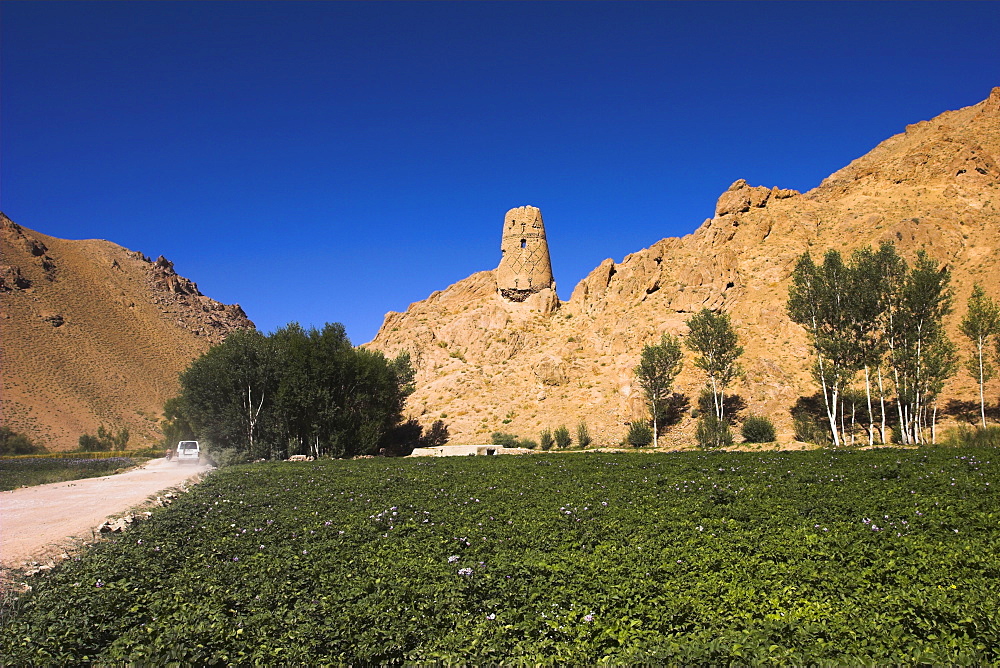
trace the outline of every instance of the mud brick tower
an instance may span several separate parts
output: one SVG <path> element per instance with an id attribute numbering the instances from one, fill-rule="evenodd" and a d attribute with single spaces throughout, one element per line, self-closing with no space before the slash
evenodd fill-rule
<path id="1" fill-rule="evenodd" d="M 541 211 L 532 205 L 509 209 L 505 217 L 501 245 L 501 261 L 495 273 L 498 292 L 504 299 L 514 302 L 522 302 L 531 295 L 547 288 L 554 288 L 554 284 L 550 258 Z"/>

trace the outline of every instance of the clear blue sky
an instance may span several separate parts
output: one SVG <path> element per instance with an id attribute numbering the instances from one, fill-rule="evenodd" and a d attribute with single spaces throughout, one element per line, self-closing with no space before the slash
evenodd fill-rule
<path id="1" fill-rule="evenodd" d="M 371 340 L 388 310 L 399 310 L 474 272 L 497 266 L 503 214 L 511 207 L 530 204 L 543 209 L 559 293 L 566 300 L 576 283 L 607 256 L 617 260 L 662 238 L 690 233 L 712 213 L 717 196 L 735 180 L 805 190 L 907 125 L 982 100 L 1000 83 L 1000 3 L 443 3 L 54 3 L 5 1 L 0 6 L 2 42 L 0 69 L 0 208 L 17 223 L 62 238 L 104 238 L 154 257 L 162 253 L 215 300 L 239 303 L 264 332 L 296 320 L 306 325 L 342 321 L 355 344 Z"/>

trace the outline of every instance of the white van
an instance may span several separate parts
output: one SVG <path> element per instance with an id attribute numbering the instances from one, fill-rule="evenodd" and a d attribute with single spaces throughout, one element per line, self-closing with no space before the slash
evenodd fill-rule
<path id="1" fill-rule="evenodd" d="M 200 449 L 198 441 L 180 441 L 177 446 L 176 451 L 176 458 L 179 463 L 198 463 L 200 458 Z"/>

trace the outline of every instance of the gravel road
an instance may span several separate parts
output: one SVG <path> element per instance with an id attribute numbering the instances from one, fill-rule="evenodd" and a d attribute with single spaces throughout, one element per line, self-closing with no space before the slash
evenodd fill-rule
<path id="1" fill-rule="evenodd" d="M 63 545 L 92 537 L 92 531 L 110 516 L 117 515 L 143 503 L 151 496 L 198 476 L 210 467 L 199 465 L 181 464 L 161 458 L 152 460 L 139 468 L 116 475 L 43 485 L 0 492 L 0 568 L 17 568 L 31 561 L 40 561 L 61 551 Z"/>

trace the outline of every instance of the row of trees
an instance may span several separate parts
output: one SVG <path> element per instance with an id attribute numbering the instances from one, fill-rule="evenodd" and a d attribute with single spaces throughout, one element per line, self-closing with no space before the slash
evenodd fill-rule
<path id="1" fill-rule="evenodd" d="M 182 393 L 165 407 L 164 433 L 179 440 L 195 436 L 208 441 L 216 448 L 230 448 L 243 457 L 276 459 L 299 453 L 340 457 L 377 453 L 384 449 L 390 454 L 407 454 L 422 438 L 420 425 L 414 421 L 401 423 L 404 400 L 413 390 L 414 373 L 407 353 L 389 361 L 378 352 L 352 346 L 341 324 L 327 324 L 321 329 L 305 329 L 294 322 L 267 336 L 255 330 L 238 330 L 197 359 L 181 374 Z M 435 440 L 447 439 L 447 429 L 442 423 L 433 430 Z"/>
<path id="2" fill-rule="evenodd" d="M 886 424 L 895 422 L 900 442 L 913 445 L 935 439 L 938 399 L 946 380 L 957 371 L 959 359 L 956 347 L 945 332 L 944 319 L 952 310 L 950 271 L 919 250 L 912 268 L 897 252 L 893 243 L 886 242 L 876 251 L 867 247 L 854 252 L 846 262 L 838 250 L 827 251 L 819 264 L 807 252 L 800 257 L 793 272 L 787 307 L 791 319 L 806 328 L 813 348 L 813 373 L 821 389 L 825 419 L 833 444 L 838 447 L 854 434 L 860 396 L 866 406 L 864 428 L 869 444 L 890 442 Z M 689 334 L 684 343 L 695 355 L 694 364 L 706 374 L 706 392 L 711 398 L 711 411 L 703 411 L 698 427 L 699 442 L 717 446 L 730 439 L 726 414 L 726 391 L 742 374 L 738 358 L 744 353 L 728 315 L 706 309 L 688 319 Z M 973 344 L 966 368 L 979 384 L 981 422 L 986 427 L 984 385 L 995 375 L 1000 359 L 1000 310 L 979 285 L 975 285 L 959 330 Z M 671 387 L 682 366 L 681 341 L 666 333 L 658 343 L 644 346 L 635 374 L 651 408 L 653 445 L 671 401 Z M 894 405 L 895 416 L 888 415 Z"/>
<path id="3" fill-rule="evenodd" d="M 852 425 L 857 411 L 844 400 L 863 372 L 867 423 L 865 427 L 869 444 L 890 442 L 886 432 L 888 402 L 895 402 L 899 441 L 907 445 L 926 442 L 928 429 L 934 441 L 939 396 L 945 382 L 958 368 L 957 348 L 944 331 L 944 318 L 952 311 L 951 273 L 920 250 L 912 267 L 897 253 L 894 245 L 886 242 L 876 252 L 869 248 L 859 249 L 845 262 L 838 250 L 827 251 L 821 264 L 815 263 L 808 252 L 801 256 L 793 272 L 787 308 L 791 319 L 806 328 L 815 354 L 813 372 L 820 387 L 833 445 L 843 444 L 848 407 Z M 873 392 L 878 395 L 878 418 L 873 406 Z"/>
<path id="4" fill-rule="evenodd" d="M 707 394 L 711 400 L 710 409 L 701 415 L 698 427 L 698 439 L 701 444 L 708 447 L 718 447 L 731 441 L 726 413 L 726 393 L 731 384 L 743 374 L 738 361 L 743 352 L 728 314 L 704 309 L 687 320 L 689 334 L 685 341 L 687 348 L 695 353 L 694 365 L 705 373 Z M 652 418 L 652 443 L 657 447 L 660 428 L 669 416 L 672 408 L 678 404 L 677 395 L 672 392 L 673 382 L 682 369 L 683 353 L 678 337 L 663 333 L 659 343 L 644 346 L 635 373 L 639 385 L 648 401 Z M 646 437 L 641 425 L 631 430 L 628 439 L 632 445 Z"/>

